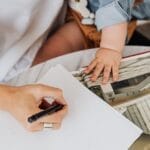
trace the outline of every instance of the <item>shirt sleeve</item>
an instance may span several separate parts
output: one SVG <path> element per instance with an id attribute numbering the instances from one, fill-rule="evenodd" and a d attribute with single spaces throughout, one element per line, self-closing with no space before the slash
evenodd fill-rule
<path id="1" fill-rule="evenodd" d="M 102 7 L 100 6 L 96 12 L 95 21 L 95 25 L 96 25 L 98 30 L 100 30 L 106 27 L 114 25 L 120 23 L 124 22 L 128 22 L 131 18 L 131 12 L 133 7 L 134 1 L 135 0 L 115 0 L 111 2 L 112 3 L 106 4 L 106 5 Z"/>

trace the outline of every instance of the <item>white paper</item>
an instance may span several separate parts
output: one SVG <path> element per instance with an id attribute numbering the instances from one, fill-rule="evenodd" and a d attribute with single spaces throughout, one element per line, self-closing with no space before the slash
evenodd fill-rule
<path id="1" fill-rule="evenodd" d="M 61 129 L 57 131 L 45 131 L 37 133 L 30 133 L 26 131 L 11 117 L 5 113 L 0 113 L 0 149 L 5 150 L 25 150 L 29 149 L 34 150 L 34 149 L 39 150 L 43 149 L 52 150 L 115 150 L 127 150 L 130 145 L 139 137 L 142 132 L 139 128 L 123 117 L 123 116 L 108 105 L 82 85 L 68 72 L 60 66 L 56 66 L 58 67 L 53 68 L 41 79 L 40 83 L 43 83 L 63 89 L 65 99 L 66 99 L 69 106 L 69 112 L 62 125 Z"/>

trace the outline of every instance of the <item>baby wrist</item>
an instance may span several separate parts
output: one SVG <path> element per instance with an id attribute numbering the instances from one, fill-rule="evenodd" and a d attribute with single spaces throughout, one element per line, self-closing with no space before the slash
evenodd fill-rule
<path id="1" fill-rule="evenodd" d="M 115 49 L 113 48 L 101 47 L 100 46 L 100 50 L 112 51 L 117 53 L 121 55 L 122 55 L 122 50 Z"/>

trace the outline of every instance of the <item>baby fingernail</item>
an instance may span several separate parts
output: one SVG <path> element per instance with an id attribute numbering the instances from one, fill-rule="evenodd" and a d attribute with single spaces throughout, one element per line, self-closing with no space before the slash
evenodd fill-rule
<path id="1" fill-rule="evenodd" d="M 117 81 L 119 79 L 116 77 L 115 76 L 114 81 Z"/>
<path id="2" fill-rule="evenodd" d="M 103 80 L 103 82 L 101 83 L 106 84 L 107 82 L 107 80 Z"/>
<path id="3" fill-rule="evenodd" d="M 88 69 L 87 69 L 83 71 L 86 73 L 88 73 Z"/>
<path id="4" fill-rule="evenodd" d="M 96 80 L 95 77 L 92 77 L 91 80 L 94 81 Z"/>

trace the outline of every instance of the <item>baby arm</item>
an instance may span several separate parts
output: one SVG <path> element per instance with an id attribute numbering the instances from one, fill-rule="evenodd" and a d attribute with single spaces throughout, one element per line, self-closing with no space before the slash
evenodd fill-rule
<path id="1" fill-rule="evenodd" d="M 122 57 L 122 51 L 124 47 L 126 37 L 127 33 L 127 22 L 125 22 L 120 24 L 115 25 L 102 29 L 102 39 L 100 45 L 100 47 L 97 52 L 95 58 L 90 64 L 85 71 L 87 74 L 93 71 L 91 78 L 92 81 L 95 81 L 102 72 L 103 74 L 103 79 L 102 83 L 104 84 L 108 82 L 109 78 L 112 73 L 113 81 L 116 81 L 118 78 L 120 62 Z"/>

